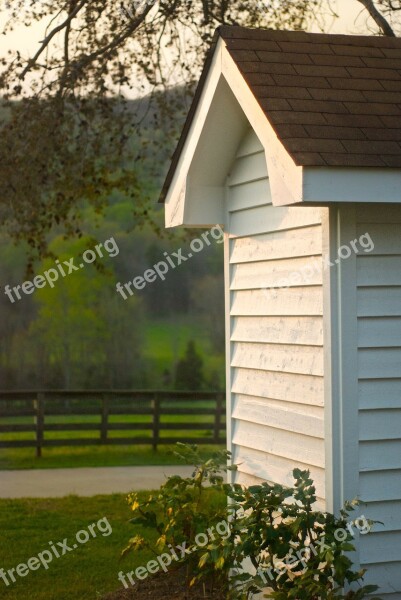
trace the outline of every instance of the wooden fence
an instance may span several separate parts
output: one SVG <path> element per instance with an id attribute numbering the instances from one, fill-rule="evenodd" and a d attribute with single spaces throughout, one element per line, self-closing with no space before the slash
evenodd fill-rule
<path id="1" fill-rule="evenodd" d="M 219 392 L 142 391 L 93 390 L 89 391 L 38 391 L 0 392 L 0 448 L 36 447 L 36 456 L 41 457 L 43 447 L 66 446 L 150 444 L 155 449 L 161 444 L 173 444 L 177 441 L 200 444 L 220 444 L 225 442 L 225 393 Z M 72 436 L 70 432 L 85 432 L 86 437 Z M 69 432 L 68 437 L 60 438 L 61 432 Z M 172 436 L 173 431 L 180 435 Z"/>

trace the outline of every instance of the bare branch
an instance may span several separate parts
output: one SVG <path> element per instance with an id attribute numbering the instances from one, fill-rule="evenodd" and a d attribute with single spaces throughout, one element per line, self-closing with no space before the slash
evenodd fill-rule
<path id="1" fill-rule="evenodd" d="M 62 23 L 53 29 L 42 42 L 39 49 L 33 58 L 29 60 L 28 64 L 22 72 L 19 77 L 22 81 L 25 77 L 25 76 L 32 68 L 36 63 L 38 59 L 44 51 L 48 46 L 55 35 L 61 31 L 66 27 L 68 27 L 71 22 L 80 11 L 88 2 L 88 0 L 82 0 L 73 11 L 69 15 L 67 19 Z"/>
<path id="2" fill-rule="evenodd" d="M 369 13 L 371 17 L 376 23 L 379 27 L 382 32 L 384 36 L 397 37 L 394 31 L 389 23 L 380 11 L 375 7 L 373 0 L 358 0 L 365 8 Z"/>
<path id="3" fill-rule="evenodd" d="M 148 3 L 148 4 L 141 14 L 135 19 L 129 23 L 125 31 L 118 35 L 107 45 L 98 49 L 77 62 L 78 69 L 86 66 L 101 56 L 107 56 L 111 52 L 119 47 L 126 39 L 130 37 L 135 30 L 143 23 L 147 15 L 154 7 L 154 3 Z"/>

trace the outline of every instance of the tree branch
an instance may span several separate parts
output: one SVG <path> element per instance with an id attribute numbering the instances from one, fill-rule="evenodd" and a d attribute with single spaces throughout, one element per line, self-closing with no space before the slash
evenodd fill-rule
<path id="1" fill-rule="evenodd" d="M 371 17 L 379 27 L 382 32 L 384 36 L 396 37 L 396 35 L 389 23 L 386 19 L 375 6 L 373 0 L 358 0 L 365 8 L 369 13 Z"/>
<path id="2" fill-rule="evenodd" d="M 36 63 L 38 59 L 46 48 L 47 48 L 54 36 L 65 28 L 69 26 L 71 22 L 80 11 L 88 2 L 88 0 L 82 0 L 76 7 L 69 15 L 67 19 L 62 23 L 53 29 L 42 42 L 39 49 L 33 58 L 29 60 L 28 65 L 24 69 L 18 78 L 22 80 L 26 77 L 25 76 L 32 68 Z"/>
<path id="3" fill-rule="evenodd" d="M 141 14 L 128 25 L 125 31 L 115 37 L 111 42 L 104 46 L 76 61 L 75 65 L 79 68 L 86 66 L 101 56 L 104 56 L 116 49 L 144 22 L 147 15 L 153 9 L 155 2 L 149 2 Z"/>

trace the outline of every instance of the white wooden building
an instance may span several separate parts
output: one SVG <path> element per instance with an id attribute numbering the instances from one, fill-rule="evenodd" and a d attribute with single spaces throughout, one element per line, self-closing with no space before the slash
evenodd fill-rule
<path id="1" fill-rule="evenodd" d="M 360 536 L 358 553 L 360 566 L 368 568 L 367 582 L 379 584 L 382 599 L 401 599 L 401 39 L 328 35 L 223 27 L 218 30 L 163 191 L 167 226 L 207 227 L 219 224 L 225 229 L 226 330 L 227 340 L 227 417 L 229 446 L 239 467 L 238 480 L 247 484 L 266 480 L 290 484 L 293 467 L 309 468 L 317 487 L 320 505 L 336 513 L 345 500 L 360 496 L 366 504 L 361 512 L 385 523 L 368 536 Z"/>

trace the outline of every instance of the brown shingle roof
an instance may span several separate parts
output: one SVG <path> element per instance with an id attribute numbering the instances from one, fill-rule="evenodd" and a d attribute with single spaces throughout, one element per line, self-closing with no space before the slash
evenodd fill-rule
<path id="1" fill-rule="evenodd" d="M 235 26 L 223 26 L 218 29 L 181 137 L 174 156 L 161 196 L 163 202 L 170 184 L 193 119 L 210 66 L 214 48 L 219 37 L 223 38 L 229 52 L 284 146 L 297 165 L 306 166 L 361 167 L 384 167 L 401 168 L 401 38 L 321 34 L 244 28 Z"/>
<path id="2" fill-rule="evenodd" d="M 267 30 L 255 30 L 239 27 L 222 27 L 219 31 L 231 55 L 287 151 L 298 165 L 307 166 L 401 167 L 401 39 L 397 38 L 316 34 Z"/>

